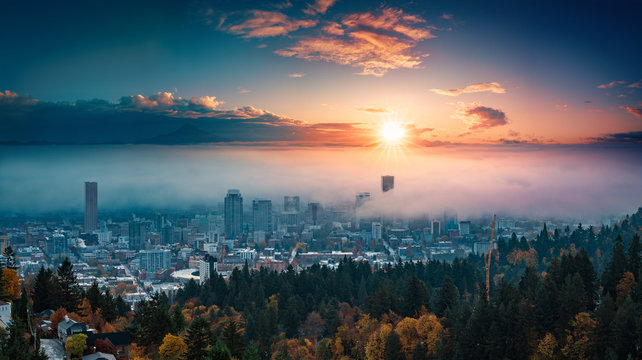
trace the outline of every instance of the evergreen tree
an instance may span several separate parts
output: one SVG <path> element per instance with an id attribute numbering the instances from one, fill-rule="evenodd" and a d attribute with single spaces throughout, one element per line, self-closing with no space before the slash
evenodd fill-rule
<path id="1" fill-rule="evenodd" d="M 637 234 L 635 234 L 630 245 L 628 249 L 627 258 L 627 271 L 631 272 L 635 277 L 638 281 L 640 271 L 642 267 L 641 264 L 640 253 L 642 249 L 640 242 L 640 236 Z"/>
<path id="2" fill-rule="evenodd" d="M 239 327 L 237 322 L 231 319 L 223 328 L 221 334 L 221 338 L 222 342 L 226 345 L 230 352 L 233 357 L 240 358 L 242 355 L 244 350 L 243 333 L 242 329 Z"/>
<path id="3" fill-rule="evenodd" d="M 49 309 L 57 309 L 55 296 L 57 292 L 53 272 L 49 269 L 45 269 L 42 265 L 35 279 L 34 289 L 32 295 L 34 311 L 37 313 Z"/>
<path id="4" fill-rule="evenodd" d="M 439 316 L 444 316 L 447 309 L 454 309 L 457 307 L 459 299 L 459 293 L 457 288 L 450 277 L 446 276 L 439 291 L 439 293 L 435 305 L 435 313 Z"/>
<path id="5" fill-rule="evenodd" d="M 622 276 L 626 270 L 627 260 L 624 252 L 622 239 L 620 235 L 618 235 L 611 255 L 610 261 L 602 277 L 603 295 L 609 294 L 613 299 L 617 297 L 616 287 Z"/>
<path id="6" fill-rule="evenodd" d="M 17 270 L 19 266 L 18 265 L 16 259 L 16 255 L 11 246 L 7 246 L 4 250 L 3 255 L 6 259 L 6 266 L 8 269 Z"/>
<path id="7" fill-rule="evenodd" d="M 403 353 L 399 335 L 395 331 L 391 331 L 389 335 L 386 338 L 384 350 L 383 355 L 383 360 L 395 360 L 404 359 L 405 357 Z"/>
<path id="8" fill-rule="evenodd" d="M 76 277 L 73 271 L 73 266 L 67 257 L 66 257 L 57 270 L 57 280 L 60 292 L 60 299 L 64 308 L 69 312 L 73 312 L 77 310 L 82 300 L 81 293 L 82 291 L 77 283 Z"/>
<path id="9" fill-rule="evenodd" d="M 417 276 L 413 274 L 404 285 L 402 308 L 403 314 L 404 316 L 413 317 L 420 311 L 423 305 L 428 310 L 430 310 L 430 300 L 428 292 L 424 284 Z"/>
<path id="10" fill-rule="evenodd" d="M 126 316 L 127 312 L 131 311 L 131 307 L 126 303 L 120 295 L 115 299 L 115 305 L 117 316 Z"/>
<path id="11" fill-rule="evenodd" d="M 117 310 L 117 306 L 116 302 L 113 297 L 111 290 L 106 288 L 104 290 L 100 299 L 100 305 L 101 313 L 104 319 L 109 322 L 114 321 L 118 315 Z"/>
<path id="12" fill-rule="evenodd" d="M 181 306 L 177 304 L 172 308 L 171 318 L 172 328 L 172 333 L 177 334 L 178 334 L 184 330 L 186 325 L 185 317 L 184 317 Z"/>
<path id="13" fill-rule="evenodd" d="M 95 310 L 99 308 L 102 308 L 103 304 L 102 305 L 103 300 L 101 292 L 96 281 L 95 283 L 95 280 L 87 291 L 85 296 L 89 301 L 93 309 Z"/>
<path id="14" fill-rule="evenodd" d="M 243 360 L 260 360 L 259 348 L 258 348 L 254 342 L 250 342 L 243 353 L 243 354 L 241 358 Z"/>
<path id="15" fill-rule="evenodd" d="M 167 299 L 163 294 L 155 293 L 152 297 L 150 301 L 141 301 L 137 306 L 132 321 L 127 327 L 130 332 L 138 344 L 148 348 L 156 347 L 160 346 L 164 337 L 171 329 L 171 320 L 168 312 Z"/>
<path id="16" fill-rule="evenodd" d="M 230 351 L 224 343 L 219 340 L 220 339 L 215 338 L 215 341 L 207 352 L 206 360 L 229 360 L 233 358 Z"/>
<path id="17" fill-rule="evenodd" d="M 208 355 L 208 351 L 211 334 L 209 322 L 201 317 L 197 317 L 190 325 L 187 331 L 187 339 L 186 337 L 187 350 L 184 356 L 184 360 L 200 360 L 205 359 Z"/>

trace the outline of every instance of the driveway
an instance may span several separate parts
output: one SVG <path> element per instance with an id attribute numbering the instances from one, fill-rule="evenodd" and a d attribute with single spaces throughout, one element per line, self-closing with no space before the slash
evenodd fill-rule
<path id="1" fill-rule="evenodd" d="M 45 352 L 49 360 L 63 360 L 65 357 L 65 351 L 61 340 L 55 339 L 41 339 L 41 347 Z"/>

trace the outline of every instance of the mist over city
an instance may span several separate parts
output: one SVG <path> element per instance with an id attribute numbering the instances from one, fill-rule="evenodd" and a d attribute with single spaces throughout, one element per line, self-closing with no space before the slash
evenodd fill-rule
<path id="1" fill-rule="evenodd" d="M 0 1 L 0 201 L 0 360 L 561 360 L 642 359 L 642 33 L 640 0 L 580 1 L 216 0 L 56 1 Z"/>

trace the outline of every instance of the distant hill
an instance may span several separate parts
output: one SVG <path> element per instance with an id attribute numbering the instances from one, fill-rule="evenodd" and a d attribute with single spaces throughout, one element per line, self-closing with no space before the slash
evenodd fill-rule
<path id="1" fill-rule="evenodd" d="M 191 124 L 185 124 L 176 130 L 167 134 L 161 135 L 137 142 L 139 144 L 177 145 L 183 145 L 196 144 L 220 142 L 224 141 L 224 140 Z"/>

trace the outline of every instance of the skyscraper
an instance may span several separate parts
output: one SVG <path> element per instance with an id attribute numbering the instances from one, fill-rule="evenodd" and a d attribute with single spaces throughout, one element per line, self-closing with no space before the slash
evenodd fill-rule
<path id="1" fill-rule="evenodd" d="M 299 212 L 300 210 L 300 200 L 299 196 L 284 196 L 284 212 Z"/>
<path id="2" fill-rule="evenodd" d="M 369 192 L 361 192 L 363 193 L 359 193 L 356 195 L 355 204 L 355 208 L 357 208 L 357 209 L 363 205 L 366 202 L 371 199 L 371 196 Z"/>
<path id="3" fill-rule="evenodd" d="M 431 225 L 431 231 L 433 239 L 434 240 L 441 236 L 440 226 L 440 222 L 437 220 L 433 220 L 432 224 Z"/>
<path id="4" fill-rule="evenodd" d="M 97 182 L 85 182 L 85 213 L 84 230 L 88 233 L 92 232 L 97 229 Z"/>
<path id="5" fill-rule="evenodd" d="M 230 189 L 224 201 L 225 215 L 225 239 L 233 239 L 242 234 L 243 214 L 243 200 L 239 190 L 235 189 Z"/>
<path id="6" fill-rule="evenodd" d="M 394 189 L 394 176 L 389 175 L 385 175 L 383 176 L 382 177 L 382 191 L 385 192 Z"/>
<path id="7" fill-rule="evenodd" d="M 272 231 L 272 204 L 271 200 L 253 200 L 252 208 L 253 210 L 253 231 L 263 231 L 268 232 Z"/>
<path id="8" fill-rule="evenodd" d="M 134 220 L 129 222 L 128 226 L 129 240 L 129 250 L 145 250 L 144 241 L 144 227 L 142 223 L 138 220 Z"/>
<path id="9" fill-rule="evenodd" d="M 314 202 L 310 202 L 312 203 L 308 203 L 308 206 L 306 214 L 306 223 L 309 225 L 320 225 L 321 221 L 321 215 L 322 209 L 320 203 Z"/>

